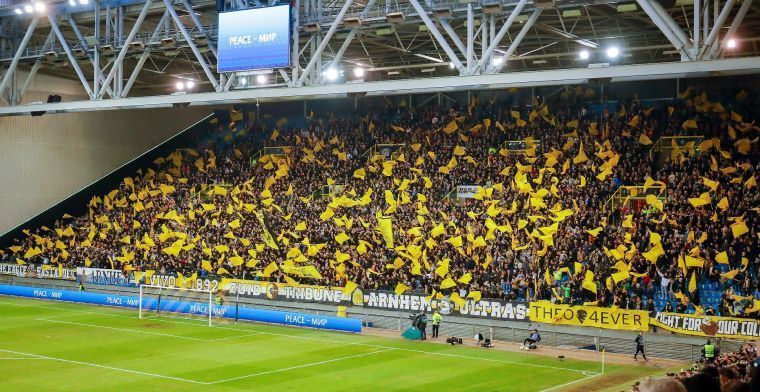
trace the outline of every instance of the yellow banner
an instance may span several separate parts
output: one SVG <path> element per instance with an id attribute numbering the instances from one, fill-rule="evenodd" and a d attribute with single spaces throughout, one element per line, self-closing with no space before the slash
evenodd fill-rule
<path id="1" fill-rule="evenodd" d="M 530 302 L 530 320 L 534 322 L 591 327 L 609 329 L 639 331 L 647 331 L 649 327 L 649 314 L 645 311 L 628 310 L 616 308 L 606 308 L 591 306 L 576 306 L 556 304 L 546 301 Z"/>
<path id="2" fill-rule="evenodd" d="M 672 332 L 696 336 L 730 338 L 737 339 L 754 340 L 760 337 L 760 324 L 757 320 L 727 317 L 709 316 L 702 315 L 698 316 L 687 314 L 670 313 L 658 312 L 656 317 L 650 319 L 650 324 L 666 330 Z"/>
<path id="3" fill-rule="evenodd" d="M 377 216 L 377 229 L 383 237 L 386 244 L 386 248 L 391 249 L 394 247 L 394 238 L 392 226 L 392 218 L 389 216 Z"/>

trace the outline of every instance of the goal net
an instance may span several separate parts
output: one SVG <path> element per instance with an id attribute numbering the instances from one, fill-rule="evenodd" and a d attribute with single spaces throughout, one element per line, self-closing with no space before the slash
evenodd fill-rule
<path id="1" fill-rule="evenodd" d="M 207 320 L 209 327 L 213 323 L 224 319 L 227 315 L 226 306 L 216 304 L 221 300 L 216 289 L 198 289 L 145 285 L 140 285 L 138 306 L 139 318 L 171 316 L 189 317 Z"/>

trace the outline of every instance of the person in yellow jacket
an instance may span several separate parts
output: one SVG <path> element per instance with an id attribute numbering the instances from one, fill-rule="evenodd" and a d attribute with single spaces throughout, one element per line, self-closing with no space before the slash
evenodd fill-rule
<path id="1" fill-rule="evenodd" d="M 442 320 L 442 317 L 438 311 L 436 310 L 433 315 L 432 318 L 432 330 L 433 338 L 438 338 L 440 324 Z"/>

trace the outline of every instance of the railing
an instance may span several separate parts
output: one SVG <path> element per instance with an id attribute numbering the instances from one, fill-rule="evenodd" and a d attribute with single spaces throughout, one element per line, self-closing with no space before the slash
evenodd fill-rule
<path id="1" fill-rule="evenodd" d="M 275 146 L 271 147 L 264 147 L 259 150 L 251 156 L 248 163 L 252 166 L 256 165 L 261 159 L 265 156 L 281 157 L 288 156 L 292 150 L 292 146 Z"/>
<path id="2" fill-rule="evenodd" d="M 506 150 L 510 154 L 525 154 L 529 150 L 539 144 L 541 142 L 534 140 L 535 141 L 515 140 L 507 140 L 502 143 L 500 147 Z"/>
<path id="3" fill-rule="evenodd" d="M 363 155 L 367 157 L 367 164 L 371 164 L 376 159 L 376 157 L 380 156 L 387 160 L 397 158 L 405 144 L 375 144 L 366 151 Z"/>
<path id="4" fill-rule="evenodd" d="M 628 204 L 632 200 L 645 200 L 648 195 L 653 195 L 661 200 L 664 199 L 663 195 L 666 189 L 665 185 L 656 185 L 646 188 L 643 186 L 620 186 L 610 198 L 606 202 L 603 207 L 603 211 L 607 212 Z"/>
<path id="5" fill-rule="evenodd" d="M 669 153 L 674 149 L 673 144 L 675 144 L 680 149 L 691 153 L 695 156 L 698 156 L 701 152 L 697 146 L 704 138 L 704 136 L 699 135 L 697 136 L 668 136 L 660 137 L 652 146 L 649 153 L 651 160 L 657 154 L 666 152 Z"/>

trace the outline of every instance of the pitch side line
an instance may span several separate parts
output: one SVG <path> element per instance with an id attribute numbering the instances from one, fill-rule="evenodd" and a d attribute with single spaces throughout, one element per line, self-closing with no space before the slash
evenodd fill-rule
<path id="1" fill-rule="evenodd" d="M 395 348 L 387 348 L 389 349 L 380 350 L 367 353 L 359 354 L 348 356 L 327 360 L 294 366 L 274 370 L 255 373 L 247 375 L 211 382 L 208 384 L 216 384 L 260 376 L 265 375 L 282 372 L 298 369 L 326 364 L 345 360 L 373 355 L 389 351 L 395 350 Z"/>
<path id="2" fill-rule="evenodd" d="M 61 362 L 65 363 L 69 363 L 104 369 L 135 374 L 184 382 L 205 385 L 209 385 L 210 383 L 175 377 L 127 369 L 102 365 L 80 361 L 70 360 L 54 357 L 16 351 L 0 349 L 0 352 L 10 353 L 10 354 L 27 356 L 38 359 L 43 359 Z"/>
<path id="3" fill-rule="evenodd" d="M 598 376 L 602 374 L 600 373 L 596 373 L 577 380 L 545 389 L 540 392 L 546 392 L 561 388 L 567 386 L 587 380 Z"/>
<path id="4" fill-rule="evenodd" d="M 344 344 L 380 348 L 393 348 L 397 350 L 433 355 L 445 356 L 457 358 L 476 360 L 533 367 L 576 372 L 583 374 L 591 374 L 598 375 L 602 373 L 584 370 L 561 367 L 495 359 L 469 356 L 457 354 L 447 353 L 433 352 L 421 350 L 355 342 L 343 341 L 279 333 L 259 331 L 255 331 L 244 329 L 219 326 L 214 326 L 211 328 L 250 332 L 254 334 L 259 334 L 288 337 L 306 340 L 310 340 L 340 344 Z M 105 313 L 36 305 L 14 304 L 10 303 L 0 302 L 0 304 L 5 304 L 14 306 L 43 308 L 80 313 L 104 315 L 116 317 L 133 318 L 128 316 Z M 191 323 L 174 320 L 169 320 L 162 318 L 156 318 L 155 321 L 188 325 L 193 325 L 197 327 L 206 327 L 195 323 Z M 182 318 L 188 320 L 193 319 Z"/>

